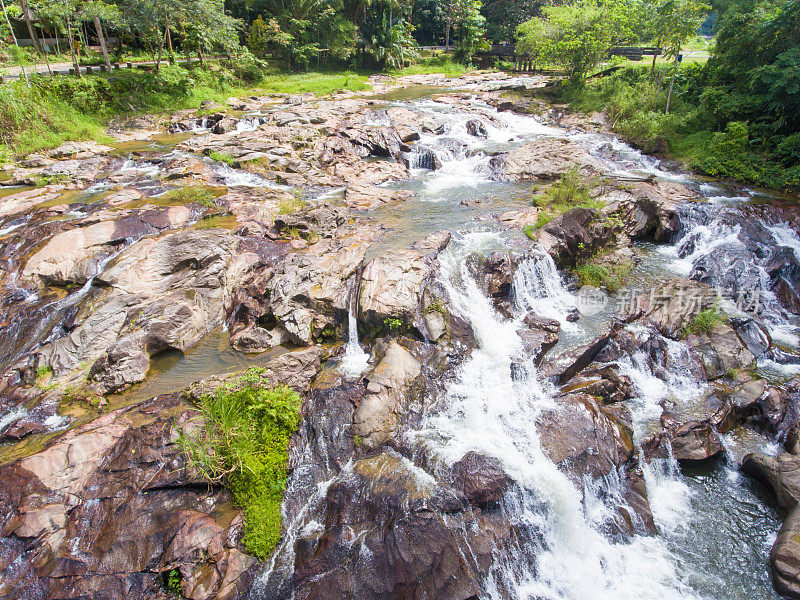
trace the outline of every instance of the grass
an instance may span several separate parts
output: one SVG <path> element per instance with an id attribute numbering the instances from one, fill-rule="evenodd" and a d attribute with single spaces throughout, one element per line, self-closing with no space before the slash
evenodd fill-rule
<path id="1" fill-rule="evenodd" d="M 284 386 L 266 387 L 262 369 L 252 368 L 235 382 L 224 385 L 213 393 L 202 397 L 199 403 L 203 424 L 193 433 L 182 432 L 180 442 L 191 463 L 211 482 L 223 481 L 232 493 L 235 501 L 244 511 L 244 528 L 243 543 L 249 553 L 264 560 L 270 555 L 280 538 L 282 531 L 281 507 L 288 473 L 288 442 L 299 426 L 301 398 L 296 392 Z"/>
<path id="2" fill-rule="evenodd" d="M 325 95 L 344 90 L 353 91 L 364 91 L 371 88 L 367 83 L 367 76 L 347 71 L 342 72 L 317 72 L 295 73 L 278 73 L 267 75 L 259 82 L 255 90 L 266 93 L 282 93 L 289 94 L 310 92 L 318 96 Z"/>
<path id="3" fill-rule="evenodd" d="M 800 167 L 797 163 L 797 153 L 781 151 L 781 144 L 774 145 L 773 138 L 751 123 L 740 121 L 717 122 L 716 112 L 705 106 L 708 97 L 717 98 L 718 90 L 706 88 L 702 78 L 702 69 L 685 61 L 678 70 L 669 114 L 664 114 L 672 70 L 672 65 L 657 64 L 654 78 L 650 76 L 650 63 L 626 67 L 612 75 L 587 82 L 583 88 L 564 89 L 561 99 L 569 102 L 573 108 L 582 112 L 605 112 L 611 123 L 613 130 L 629 143 L 645 152 L 676 158 L 688 168 L 707 175 L 730 178 L 746 183 L 777 189 L 791 189 L 800 187 Z"/>
<path id="4" fill-rule="evenodd" d="M 630 265 L 626 264 L 614 265 L 607 265 L 592 261 L 578 265 L 573 270 L 573 274 L 578 278 L 579 285 L 584 286 L 588 285 L 600 288 L 605 288 L 608 292 L 613 293 L 624 287 L 628 280 L 632 269 Z"/>
<path id="5" fill-rule="evenodd" d="M 532 238 L 536 230 L 544 226 L 553 219 L 573 208 L 582 207 L 598 209 L 602 207 L 600 203 L 590 197 L 589 191 L 596 183 L 582 176 L 577 166 L 573 166 L 563 174 L 560 179 L 548 187 L 544 192 L 533 199 L 533 204 L 540 209 L 536 224 L 525 228 L 525 234 Z"/>
<path id="6" fill-rule="evenodd" d="M 213 160 L 223 163 L 233 168 L 236 164 L 236 161 L 231 155 L 224 151 L 219 151 L 213 150 L 209 152 L 209 157 Z"/>
<path id="7" fill-rule="evenodd" d="M 684 331 L 684 337 L 691 334 L 710 333 L 719 325 L 728 322 L 728 317 L 716 308 L 712 308 L 704 310 L 697 314 L 687 326 Z"/>
<path id="8" fill-rule="evenodd" d="M 197 204 L 205 207 L 214 209 L 218 208 L 214 201 L 217 195 L 206 187 L 202 186 L 188 186 L 169 191 L 162 196 L 163 199 L 173 202 L 185 204 Z"/>
<path id="9" fill-rule="evenodd" d="M 279 214 L 284 215 L 288 215 L 303 209 L 306 205 L 306 202 L 300 194 L 296 193 L 290 198 L 286 198 L 279 203 Z"/>
<path id="10" fill-rule="evenodd" d="M 396 69 L 389 71 L 389 75 L 396 77 L 411 75 L 443 74 L 449 77 L 459 77 L 469 70 L 469 68 L 459 63 L 452 61 L 448 56 L 442 57 L 423 57 L 414 64 L 400 69 Z"/>

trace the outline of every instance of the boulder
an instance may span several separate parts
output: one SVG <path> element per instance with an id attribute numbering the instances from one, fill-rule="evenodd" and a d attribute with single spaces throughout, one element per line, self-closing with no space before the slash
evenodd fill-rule
<path id="1" fill-rule="evenodd" d="M 367 393 L 354 414 L 354 433 L 359 436 L 367 448 L 375 448 L 389 441 L 398 429 L 398 416 L 404 412 L 406 393 L 414 381 L 422 373 L 422 363 L 402 345 L 392 339 L 388 345 L 383 356 L 367 376 Z"/>
<path id="2" fill-rule="evenodd" d="M 733 328 L 728 323 L 718 323 L 710 332 L 699 334 L 690 334 L 687 340 L 693 354 L 703 366 L 707 380 L 717 379 L 726 375 L 732 371 L 747 367 L 754 362 L 755 357 L 743 344 Z"/>
<path id="3" fill-rule="evenodd" d="M 777 592 L 783 596 L 795 599 L 800 598 L 800 508 L 795 507 L 784 522 L 780 530 L 770 553 L 770 562 L 774 585 Z"/>
<path id="4" fill-rule="evenodd" d="M 745 456 L 741 467 L 742 471 L 758 480 L 773 492 L 780 507 L 784 509 L 793 509 L 800 500 L 800 457 L 783 452 L 776 456 L 770 456 L 756 453 Z"/>
<path id="5" fill-rule="evenodd" d="M 359 294 L 359 322 L 373 328 L 384 328 L 386 319 L 398 319 L 408 326 L 412 324 L 419 309 L 423 291 L 423 284 L 431 275 L 433 271 L 432 266 L 423 253 L 417 250 L 393 249 L 384 252 L 369 262 L 363 270 Z"/>
<path id="6" fill-rule="evenodd" d="M 390 450 L 384 449 L 381 453 L 355 461 L 351 468 L 329 485 L 324 500 L 324 512 L 316 519 L 323 527 L 305 529 L 298 540 L 292 579 L 295 597 L 311 600 L 327 600 L 331 598 L 350 598 L 368 600 L 392 600 L 398 598 L 442 598 L 467 600 L 483 594 L 483 580 L 493 561 L 494 552 L 509 536 L 510 524 L 496 511 L 487 513 L 462 507 L 454 491 L 439 486 L 417 466 Z"/>
<path id="7" fill-rule="evenodd" d="M 495 178 L 499 180 L 512 181 L 530 179 L 549 181 L 556 179 L 575 165 L 583 175 L 593 177 L 603 172 L 603 165 L 577 143 L 564 139 L 543 137 L 514 149 L 507 153 L 499 155 L 491 159 L 490 164 Z"/>
<path id="8" fill-rule="evenodd" d="M 171 570 L 177 573 L 182 594 L 195 600 L 232 599 L 245 590 L 249 579 L 245 575 L 257 561 L 244 553 L 239 543 L 243 519 L 226 491 L 207 485 L 188 465 L 178 442 L 178 428 L 193 410 L 172 395 L 106 414 L 51 440 L 45 448 L 4 466 L 0 473 L 0 501 L 4 507 L 0 528 L 3 556 L 16 567 L 3 570 L 3 589 L 49 598 L 111 600 L 124 597 L 133 600 L 167 599 L 162 578 Z"/>
<path id="9" fill-rule="evenodd" d="M 579 489 L 584 489 L 584 478 L 599 479 L 618 473 L 622 474 L 622 493 L 626 503 L 619 507 L 613 521 L 606 524 L 612 534 L 654 533 L 655 528 L 641 471 L 638 467 L 638 454 L 635 448 L 628 409 L 621 405 L 614 408 L 603 406 L 586 394 L 570 394 L 555 399 L 556 408 L 544 410 L 537 420 L 537 424 L 542 450 Z"/>
<path id="10" fill-rule="evenodd" d="M 475 137 L 481 138 L 485 138 L 488 136 L 485 124 L 479 119 L 471 119 L 465 123 L 466 129 L 468 134 Z"/>
<path id="11" fill-rule="evenodd" d="M 596 253 L 599 249 L 611 243 L 615 237 L 612 227 L 603 220 L 598 218 L 597 212 L 588 208 L 574 208 L 555 218 L 543 227 L 537 231 L 537 240 L 540 247 L 551 256 L 558 267 L 572 266 Z"/>
<path id="12" fill-rule="evenodd" d="M 514 482 L 504 471 L 499 460 L 495 458 L 485 456 L 471 450 L 452 466 L 453 486 L 464 495 L 470 503 L 482 508 L 486 508 L 499 502 L 507 490 Z"/>
<path id="13" fill-rule="evenodd" d="M 680 461 L 699 461 L 719 456 L 724 450 L 719 436 L 710 423 L 697 421 L 690 421 L 682 425 L 670 435 L 674 458 Z"/>
<path id="14" fill-rule="evenodd" d="M 511 292 L 514 275 L 521 262 L 525 259 L 525 256 L 515 252 L 497 251 L 487 256 L 474 254 L 469 257 L 466 264 L 469 272 L 487 295 L 495 299 L 508 298 Z"/>

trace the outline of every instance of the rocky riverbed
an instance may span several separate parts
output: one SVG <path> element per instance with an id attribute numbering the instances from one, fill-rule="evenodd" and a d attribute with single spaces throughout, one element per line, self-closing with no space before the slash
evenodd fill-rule
<path id="1" fill-rule="evenodd" d="M 454 81 L 435 76 L 372 80 L 374 92 L 321 98 L 308 95 L 229 99 L 226 106 L 118 124 L 115 144 L 70 143 L 6 171 L 0 204 L 0 598 L 168 598 L 179 590 L 184 598 L 321 599 L 736 598 L 800 597 L 800 244 L 798 198 L 693 177 L 621 143 L 601 115 L 571 115 L 526 93 L 546 80 L 478 73 Z M 303 395 L 301 426 L 291 443 L 281 542 L 268 562 L 256 561 L 242 546 L 243 515 L 224 486 L 208 484 L 188 463 L 177 440 L 196 415 L 199 398 L 252 365 L 262 366 L 264 385 L 285 384 Z M 587 264 L 627 274 L 622 289 L 580 289 L 573 270 Z M 553 215 L 540 201 L 563 178 L 578 176 L 587 188 Z"/>

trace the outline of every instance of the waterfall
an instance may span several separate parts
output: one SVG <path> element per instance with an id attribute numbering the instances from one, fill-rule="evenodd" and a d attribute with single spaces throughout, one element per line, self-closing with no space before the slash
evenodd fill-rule
<path id="1" fill-rule="evenodd" d="M 468 321 L 475 332 L 478 347 L 459 369 L 456 381 L 448 385 L 446 410 L 426 416 L 419 439 L 450 465 L 472 450 L 500 459 L 507 473 L 518 483 L 518 490 L 508 492 L 504 507 L 510 522 L 518 527 L 521 533 L 512 552 L 500 552 L 485 587 L 490 598 L 628 599 L 653 598 L 667 599 L 698 598 L 685 582 L 676 558 L 659 537 L 634 536 L 629 543 L 615 543 L 604 537 L 602 525 L 608 521 L 610 511 L 600 506 L 595 483 L 578 488 L 543 452 L 535 423 L 542 410 L 556 406 L 552 395 L 539 380 L 535 365 L 528 359 L 522 377 L 511 377 L 511 363 L 522 354 L 516 323 L 501 318 L 460 261 L 450 250 L 441 256 L 442 282 L 451 297 L 453 310 Z M 603 481 L 603 498 L 619 498 L 619 480 L 612 476 Z M 528 295 L 517 294 L 518 310 L 528 310 Z"/>
<path id="2" fill-rule="evenodd" d="M 557 320 L 565 328 L 573 325 L 567 321 L 568 314 L 575 306 L 575 299 L 565 288 L 561 277 L 552 258 L 547 253 L 543 253 L 527 259 L 520 265 L 514 275 L 512 285 L 512 298 L 516 306 L 525 313 L 532 311 L 541 317 Z"/>
<path id="3" fill-rule="evenodd" d="M 345 350 L 340 366 L 340 370 L 345 376 L 353 378 L 358 377 L 368 369 L 369 354 L 362 349 L 358 336 L 358 326 L 356 314 L 357 313 L 359 282 L 359 277 L 355 276 L 350 286 L 348 302 L 348 338 Z"/>

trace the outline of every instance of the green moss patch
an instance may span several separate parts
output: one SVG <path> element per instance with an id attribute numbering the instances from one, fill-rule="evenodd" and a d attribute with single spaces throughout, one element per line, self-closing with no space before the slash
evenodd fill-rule
<path id="1" fill-rule="evenodd" d="M 203 423 L 193 432 L 182 432 L 181 444 L 192 465 L 198 468 L 209 481 L 225 483 L 232 493 L 235 501 L 244 511 L 244 528 L 243 543 L 248 552 L 262 559 L 269 557 L 281 536 L 282 528 L 281 506 L 288 474 L 287 464 L 289 440 L 299 427 L 301 398 L 297 393 L 285 386 L 264 387 L 263 369 L 252 368 L 240 378 L 202 397 L 198 403 Z"/>

